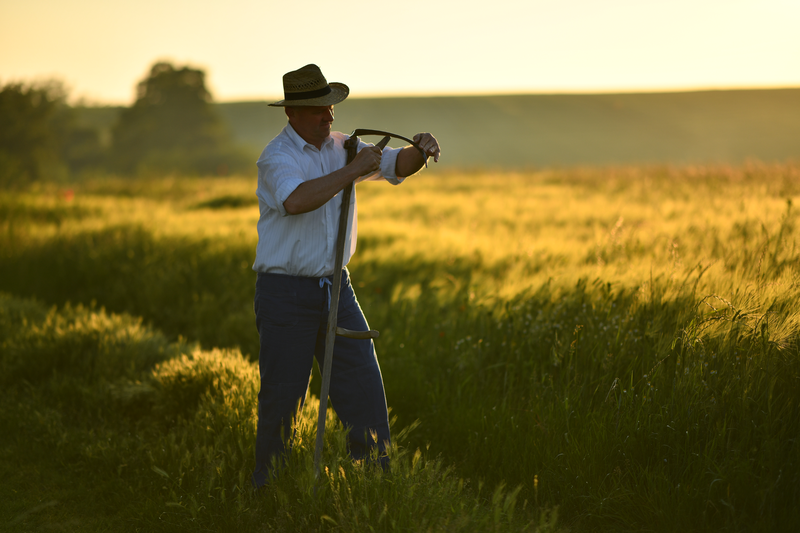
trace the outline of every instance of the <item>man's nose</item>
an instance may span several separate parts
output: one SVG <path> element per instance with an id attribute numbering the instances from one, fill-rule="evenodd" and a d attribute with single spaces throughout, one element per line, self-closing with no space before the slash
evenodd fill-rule
<path id="1" fill-rule="evenodd" d="M 324 116 L 324 119 L 329 122 L 332 122 L 334 119 L 333 111 L 331 110 L 327 110 Z"/>

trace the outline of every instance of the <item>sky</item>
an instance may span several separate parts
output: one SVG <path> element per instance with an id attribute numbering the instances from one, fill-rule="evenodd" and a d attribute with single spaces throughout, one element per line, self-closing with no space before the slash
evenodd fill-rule
<path id="1" fill-rule="evenodd" d="M 0 0 L 0 83 L 61 80 L 74 102 L 130 105 L 135 100 L 135 86 L 159 59 L 203 69 L 215 101 L 272 100 L 281 98 L 283 74 L 312 62 L 320 66 L 327 79 L 348 84 L 354 97 L 523 93 L 625 92 L 741 88 L 800 87 L 800 0 L 460 0 L 405 0 L 401 2 L 333 2 L 329 0 L 215 0 Z"/>

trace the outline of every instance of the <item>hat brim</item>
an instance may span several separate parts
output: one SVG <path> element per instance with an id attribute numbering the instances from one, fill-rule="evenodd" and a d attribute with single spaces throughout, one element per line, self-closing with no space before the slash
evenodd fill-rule
<path id="1" fill-rule="evenodd" d="M 280 107 L 309 106 L 323 106 L 334 105 L 339 103 L 347 98 L 349 94 L 349 87 L 343 83 L 333 82 L 329 82 L 331 92 L 323 96 L 315 98 L 300 100 L 282 100 L 269 104 L 269 106 Z"/>

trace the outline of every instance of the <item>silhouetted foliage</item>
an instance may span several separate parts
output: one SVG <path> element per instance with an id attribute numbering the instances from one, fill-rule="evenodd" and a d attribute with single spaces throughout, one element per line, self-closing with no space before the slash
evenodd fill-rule
<path id="1" fill-rule="evenodd" d="M 57 81 L 40 84 L 9 83 L 0 89 L 0 186 L 17 186 L 43 179 L 60 179 L 65 177 L 69 171 L 76 172 L 88 167 L 99 165 L 102 161 L 102 152 L 97 131 L 77 124 L 74 112 L 66 103 L 66 92 Z"/>
<path id="2" fill-rule="evenodd" d="M 148 172 L 186 172 L 223 174 L 240 163 L 241 157 L 231 144 L 231 138 L 210 104 L 212 98 L 205 85 L 205 72 L 188 67 L 176 68 L 167 62 L 159 62 L 152 66 L 149 76 L 138 84 L 136 101 L 132 107 L 123 110 L 112 132 L 112 166 L 120 172 L 129 174 Z"/>
<path id="3" fill-rule="evenodd" d="M 53 128 L 59 108 L 63 106 L 63 90 L 56 84 L 36 86 L 15 83 L 4 86 L 0 92 L 0 182 L 4 185 L 14 185 L 39 179 L 49 174 L 63 172 L 60 164 L 58 139 Z"/>
<path id="4" fill-rule="evenodd" d="M 73 174 L 88 169 L 100 169 L 106 164 L 106 152 L 100 141 L 100 133 L 98 129 L 90 126 L 80 125 L 77 122 L 75 109 L 71 107 L 64 109 L 64 113 L 70 126 L 61 138 L 60 154 Z"/>

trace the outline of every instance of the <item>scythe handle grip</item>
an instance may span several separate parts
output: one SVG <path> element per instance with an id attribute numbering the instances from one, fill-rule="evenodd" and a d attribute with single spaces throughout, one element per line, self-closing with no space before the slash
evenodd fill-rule
<path id="1" fill-rule="evenodd" d="M 336 335 L 339 336 L 355 339 L 375 339 L 379 337 L 379 333 L 377 330 L 359 331 L 350 330 L 342 327 L 336 327 Z"/>
<path id="2" fill-rule="evenodd" d="M 357 152 L 358 142 L 358 137 L 366 135 L 377 135 L 392 138 L 397 138 L 407 142 L 419 150 L 423 157 L 426 167 L 428 155 L 416 142 L 406 137 L 386 131 L 369 129 L 356 129 L 351 134 L 349 138 L 345 143 L 345 147 L 347 150 L 347 163 L 349 164 L 354 159 Z"/>

